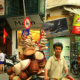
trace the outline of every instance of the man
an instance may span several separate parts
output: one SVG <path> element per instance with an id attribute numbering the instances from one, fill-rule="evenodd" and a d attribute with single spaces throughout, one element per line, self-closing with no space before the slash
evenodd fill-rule
<path id="1" fill-rule="evenodd" d="M 60 42 L 56 43 L 53 45 L 53 46 L 55 54 L 56 55 L 51 56 L 47 62 L 45 66 L 45 79 L 43 80 L 48 80 L 49 78 L 49 77 L 54 79 L 51 80 L 55 79 L 54 80 L 60 79 L 58 78 L 62 78 L 61 77 L 63 70 L 65 70 L 65 73 L 68 74 L 68 68 L 65 60 L 64 57 L 61 56 L 61 54 L 63 47 L 62 43 L 58 43 Z"/>
<path id="2" fill-rule="evenodd" d="M 4 73 L 4 64 L 5 56 L 2 51 L 0 48 L 0 74 L 2 69 L 3 72 L 1 73 Z"/>

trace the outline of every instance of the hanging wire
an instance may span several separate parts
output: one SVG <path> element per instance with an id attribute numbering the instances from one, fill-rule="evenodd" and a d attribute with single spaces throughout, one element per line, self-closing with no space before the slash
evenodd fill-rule
<path id="1" fill-rule="evenodd" d="M 25 5 L 25 1 L 23 0 L 23 5 L 24 11 L 24 15 L 26 18 L 26 12 Z"/>

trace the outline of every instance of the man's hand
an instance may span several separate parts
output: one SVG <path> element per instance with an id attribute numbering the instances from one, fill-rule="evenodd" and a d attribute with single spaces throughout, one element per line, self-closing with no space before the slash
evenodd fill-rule
<path id="1" fill-rule="evenodd" d="M 66 75 L 65 73 L 65 77 L 69 76 L 68 72 Z"/>
<path id="2" fill-rule="evenodd" d="M 68 69 L 65 69 L 65 73 L 68 74 Z"/>
<path id="3" fill-rule="evenodd" d="M 44 80 L 49 80 L 49 77 L 45 77 Z"/>
<path id="4" fill-rule="evenodd" d="M 49 80 L 49 78 L 47 74 L 48 74 L 48 70 L 46 68 L 45 71 L 45 76 L 44 80 Z"/>

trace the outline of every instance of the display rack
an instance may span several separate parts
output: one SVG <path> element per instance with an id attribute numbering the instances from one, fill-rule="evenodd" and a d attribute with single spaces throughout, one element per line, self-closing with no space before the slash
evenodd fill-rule
<path id="1" fill-rule="evenodd" d="M 77 62 L 78 50 L 78 42 L 71 42 L 71 63 L 74 58 Z"/>

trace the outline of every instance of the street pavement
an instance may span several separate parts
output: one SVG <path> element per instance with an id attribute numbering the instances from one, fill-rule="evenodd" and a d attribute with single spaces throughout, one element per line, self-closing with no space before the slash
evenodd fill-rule
<path id="1" fill-rule="evenodd" d="M 74 75 L 71 73 L 69 73 L 70 76 L 74 78 L 74 80 L 80 80 L 80 74 L 78 75 Z"/>
<path id="2" fill-rule="evenodd" d="M 0 80 L 9 80 L 9 77 L 7 73 L 2 73 L 4 74 L 0 74 Z"/>
<path id="3" fill-rule="evenodd" d="M 0 80 L 9 80 L 9 77 L 7 73 L 2 73 L 4 74 L 0 74 Z M 71 73 L 69 73 L 72 78 L 73 76 L 74 80 L 80 80 L 80 75 L 74 75 Z"/>

